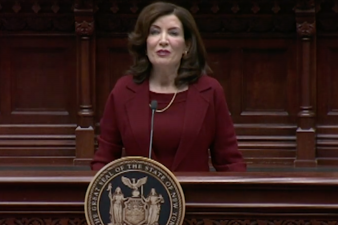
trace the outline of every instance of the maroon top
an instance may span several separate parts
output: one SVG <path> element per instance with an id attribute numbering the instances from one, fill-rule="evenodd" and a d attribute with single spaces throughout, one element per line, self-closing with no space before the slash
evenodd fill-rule
<path id="1" fill-rule="evenodd" d="M 172 104 L 166 111 L 162 112 L 156 112 L 154 116 L 153 146 L 152 158 L 160 162 L 168 168 L 171 169 L 173 161 L 180 143 L 184 120 L 187 91 L 177 93 L 177 94 Z M 168 106 L 168 105 L 172 99 L 174 94 L 166 94 L 151 92 L 150 90 L 150 100 L 156 100 L 158 103 L 158 109 L 163 109 Z"/>
<path id="2" fill-rule="evenodd" d="M 180 171 L 185 172 L 192 171 L 196 172 L 201 171 L 209 171 L 209 150 L 214 168 L 218 171 L 246 171 L 246 166 L 242 155 L 238 148 L 237 141 L 233 125 L 226 102 L 223 89 L 217 80 L 211 77 L 204 75 L 199 78 L 197 82 L 189 85 L 186 98 L 184 115 L 179 144 L 175 156 L 170 157 L 171 171 Z M 123 147 L 127 156 L 141 156 L 148 157 L 149 153 L 150 127 L 150 112 L 149 103 L 151 102 L 149 94 L 149 81 L 147 80 L 140 84 L 136 84 L 133 80 L 132 76 L 128 75 L 119 79 L 111 92 L 107 101 L 100 125 L 99 148 L 95 153 L 91 166 L 93 170 L 98 170 L 110 162 L 121 157 Z M 166 134 L 161 138 L 173 140 L 177 138 L 177 132 L 171 132 Z M 168 163 L 161 155 L 161 163 Z M 180 123 L 169 118 L 167 122 Z M 181 121 L 182 117 L 174 117 Z M 160 126 L 159 121 L 156 126 Z"/>

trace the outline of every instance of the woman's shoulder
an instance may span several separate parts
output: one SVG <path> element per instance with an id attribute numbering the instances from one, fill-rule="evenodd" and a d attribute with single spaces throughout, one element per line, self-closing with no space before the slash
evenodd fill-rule
<path id="1" fill-rule="evenodd" d="M 117 92 L 117 93 L 122 91 L 122 92 L 128 89 L 126 88 L 129 87 L 133 85 L 134 85 L 133 76 L 131 75 L 125 75 L 121 77 L 116 81 L 116 82 L 112 91 L 113 92 Z"/>
<path id="2" fill-rule="evenodd" d="M 216 90 L 220 90 L 223 91 L 223 88 L 219 81 L 215 78 L 209 75 L 205 74 L 199 78 L 199 79 L 197 83 L 200 87 L 211 88 Z"/>
<path id="3" fill-rule="evenodd" d="M 123 86 L 124 87 L 127 85 L 133 84 L 134 83 L 133 78 L 133 76 L 131 75 L 124 75 L 118 79 L 115 85 L 115 89 L 117 87 Z"/>

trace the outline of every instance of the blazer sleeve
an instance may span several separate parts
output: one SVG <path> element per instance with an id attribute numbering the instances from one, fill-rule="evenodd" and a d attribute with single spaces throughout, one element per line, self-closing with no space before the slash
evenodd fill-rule
<path id="1" fill-rule="evenodd" d="M 100 122 L 100 134 L 98 140 L 99 145 L 98 149 L 95 153 L 93 159 L 91 163 L 91 170 L 98 170 L 110 162 L 121 157 L 123 144 L 122 145 L 122 141 L 116 118 L 116 114 L 114 98 L 114 89 L 110 94 L 106 103 L 104 112 L 102 118 Z"/>
<path id="2" fill-rule="evenodd" d="M 238 149 L 237 139 L 236 136 L 232 120 L 230 116 L 223 89 L 221 85 L 216 81 L 214 94 L 215 114 L 216 124 L 214 140 L 210 149 L 212 163 L 214 167 L 217 171 L 246 171 L 246 164 L 241 153 Z"/>

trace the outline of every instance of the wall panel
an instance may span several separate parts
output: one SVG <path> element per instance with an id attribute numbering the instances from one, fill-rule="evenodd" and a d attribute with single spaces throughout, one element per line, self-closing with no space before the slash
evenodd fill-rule
<path id="1" fill-rule="evenodd" d="M 3 47 L 7 53 L 1 57 L 3 61 L 2 65 L 6 82 L 4 94 L 8 99 L 4 108 L 7 113 L 2 116 L 2 120 L 16 124 L 23 123 L 27 124 L 32 123 L 76 123 L 76 76 L 73 75 L 76 73 L 76 65 L 71 61 L 75 56 L 75 42 L 74 38 L 62 38 L 58 40 L 54 38 L 47 39 L 37 38 L 26 38 L 24 42 L 20 37 L 14 38 L 5 39 Z"/>
<path id="2" fill-rule="evenodd" d="M 245 41 L 229 39 L 223 40 L 214 40 L 206 39 L 205 42 L 209 56 L 210 65 L 214 71 L 213 76 L 217 78 L 223 86 L 231 115 L 235 125 L 241 151 L 243 152 L 249 164 L 253 165 L 257 164 L 274 166 L 275 164 L 284 165 L 292 165 L 296 155 L 296 138 L 297 116 L 299 109 L 298 81 L 295 42 L 291 39 L 267 40 L 263 41 L 254 39 Z"/>
<path id="3" fill-rule="evenodd" d="M 75 56 L 75 37 L 50 37 L 12 36 L 2 38 L 0 55 L 1 61 L 0 65 L 1 75 L 1 95 L 0 134 L 0 164 L 27 164 L 31 163 L 38 164 L 71 164 L 75 153 L 74 131 L 77 118 L 76 77 L 76 64 L 73 60 Z"/>
<path id="4" fill-rule="evenodd" d="M 99 121 L 102 115 L 107 98 L 109 94 L 113 88 L 117 80 L 124 75 L 125 75 L 130 66 L 132 62 L 131 58 L 126 47 L 127 45 L 127 38 L 106 38 L 102 37 L 97 39 L 97 65 L 96 69 L 97 77 L 96 83 L 97 97 L 97 114 L 96 122 L 100 122 Z"/>
<path id="5" fill-rule="evenodd" d="M 253 116 L 257 115 L 268 116 L 272 115 L 281 116 L 287 116 L 288 114 L 286 105 L 287 101 L 287 91 L 286 86 L 287 78 L 286 80 L 287 72 L 286 53 L 285 49 L 244 49 L 243 54 L 243 90 L 242 94 L 243 98 L 241 103 L 242 107 L 241 115 Z"/>
<path id="6" fill-rule="evenodd" d="M 338 57 L 338 46 L 336 38 L 323 38 L 319 40 L 318 49 L 318 64 L 317 75 L 318 91 L 317 104 L 318 108 L 317 143 L 317 154 L 321 164 L 338 165 L 338 110 L 337 92 L 338 78 L 337 80 L 338 72 L 338 67 L 337 63 Z"/>

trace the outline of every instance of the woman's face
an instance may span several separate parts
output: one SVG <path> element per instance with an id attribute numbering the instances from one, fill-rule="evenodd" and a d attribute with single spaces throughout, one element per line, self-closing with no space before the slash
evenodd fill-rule
<path id="1" fill-rule="evenodd" d="M 179 19 L 174 15 L 167 15 L 158 18 L 150 27 L 148 36 L 147 41 L 147 54 L 149 59 L 153 66 L 169 66 L 178 67 L 181 59 L 183 55 L 188 49 L 184 37 L 184 31 L 182 25 Z"/>

